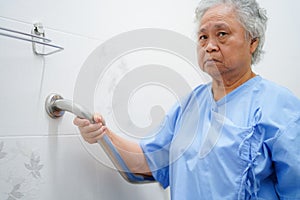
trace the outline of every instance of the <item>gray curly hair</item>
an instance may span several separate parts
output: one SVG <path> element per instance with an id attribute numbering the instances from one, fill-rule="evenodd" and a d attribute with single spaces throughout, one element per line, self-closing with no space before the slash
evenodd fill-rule
<path id="1" fill-rule="evenodd" d="M 253 39 L 259 38 L 259 42 L 258 46 L 256 50 L 252 55 L 252 64 L 257 64 L 261 58 L 263 53 L 264 53 L 262 49 L 265 41 L 265 35 L 267 24 L 267 18 L 265 9 L 261 8 L 260 7 L 256 0 L 201 0 L 195 12 L 196 16 L 196 21 L 200 24 L 201 19 L 205 13 L 208 9 L 216 6 L 221 4 L 225 4 L 233 7 L 237 14 L 238 18 L 240 22 L 244 27 L 246 31 L 246 37 L 251 37 L 249 38 Z"/>

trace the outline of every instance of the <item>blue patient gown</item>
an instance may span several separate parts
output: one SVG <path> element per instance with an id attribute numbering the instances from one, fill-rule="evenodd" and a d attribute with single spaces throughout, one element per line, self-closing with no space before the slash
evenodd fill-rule
<path id="1" fill-rule="evenodd" d="M 218 101 L 214 100 L 211 93 L 211 84 L 201 85 L 194 90 L 184 101 L 173 107 L 167 115 L 158 132 L 154 136 L 140 142 L 147 161 L 154 178 L 165 188 L 170 186 L 172 200 L 191 200 L 195 199 L 208 200 L 231 199 L 229 200 L 259 199 L 274 200 L 278 199 L 291 200 L 300 199 L 300 101 L 286 89 L 264 79 L 259 76 L 255 76 Z"/>

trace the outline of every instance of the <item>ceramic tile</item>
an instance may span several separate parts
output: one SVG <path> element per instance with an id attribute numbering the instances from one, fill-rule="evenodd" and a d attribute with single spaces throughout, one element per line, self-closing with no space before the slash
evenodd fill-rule
<path id="1" fill-rule="evenodd" d="M 157 184 L 147 184 L 139 185 L 127 183 L 116 171 L 91 156 L 91 152 L 88 152 L 78 137 L 66 136 L 54 137 L 15 137 L 11 138 L 1 137 L 0 140 L 0 199 L 10 199 L 42 200 L 61 200 L 65 199 L 82 200 L 82 199 L 89 200 L 103 199 L 107 200 L 128 199 L 166 199 L 166 194 Z M 100 147 L 95 144 L 95 150 L 98 146 L 99 154 L 101 154 Z"/>

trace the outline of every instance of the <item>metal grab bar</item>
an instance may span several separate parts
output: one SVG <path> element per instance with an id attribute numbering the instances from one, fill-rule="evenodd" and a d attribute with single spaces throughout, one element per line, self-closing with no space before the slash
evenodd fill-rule
<path id="1" fill-rule="evenodd" d="M 58 94 L 50 94 L 46 99 L 45 104 L 45 108 L 48 115 L 52 118 L 58 118 L 64 115 L 65 111 L 72 113 L 78 117 L 87 119 L 94 124 L 93 115 L 80 105 L 74 103 L 70 100 L 64 99 Z M 144 176 L 131 173 L 123 159 L 118 151 L 114 146 L 107 135 L 104 135 L 97 143 L 102 147 L 104 151 L 108 156 L 122 177 L 127 181 L 131 183 L 148 183 L 154 181 L 153 177 L 144 177 Z"/>

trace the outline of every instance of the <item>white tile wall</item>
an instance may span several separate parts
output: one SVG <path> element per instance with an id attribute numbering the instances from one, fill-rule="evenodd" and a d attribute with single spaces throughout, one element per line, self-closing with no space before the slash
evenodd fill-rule
<path id="1" fill-rule="evenodd" d="M 72 125 L 73 115 L 66 113 L 62 119 L 52 120 L 46 115 L 44 109 L 44 102 L 47 95 L 53 92 L 59 93 L 65 98 L 72 99 L 77 75 L 83 63 L 90 53 L 102 42 L 104 37 L 110 37 L 112 32 L 106 31 L 99 25 L 92 26 L 99 21 L 89 17 L 81 12 L 82 6 L 87 6 L 96 9 L 95 1 L 90 4 L 76 5 L 76 2 L 63 2 L 55 3 L 30 1 L 26 4 L 16 2 L 4 2 L 0 7 L 0 22 L 1 26 L 29 33 L 32 28 L 32 23 L 38 21 L 43 22 L 46 32 L 46 36 L 56 44 L 65 47 L 64 51 L 45 57 L 40 57 L 33 54 L 30 43 L 0 36 L 0 58 L 1 62 L 0 71 L 1 76 L 0 83 L 1 98 L 0 104 L 3 105 L 0 130 L 0 199 L 54 200 L 69 199 L 79 200 L 86 199 L 168 199 L 168 192 L 162 190 L 158 184 L 135 185 L 127 183 L 116 171 L 110 168 L 111 164 L 98 145 L 94 146 L 88 145 L 80 140 L 77 129 Z M 57 10 L 51 9 L 58 5 Z M 91 20 L 95 23 L 85 23 Z M 103 165 L 103 160 L 109 164 Z M 58 9 L 64 10 L 61 14 Z M 103 15 L 103 11 L 98 13 Z"/>
<path id="2" fill-rule="evenodd" d="M 33 136 L 29 137 L 0 137 L 0 199 L 7 199 L 11 196 L 17 199 L 39 200 L 68 199 L 83 199 L 87 200 L 102 199 L 153 199 L 154 196 L 163 198 L 165 195 L 162 189 L 159 188 L 157 184 L 137 185 L 127 183 L 115 170 L 108 167 L 92 158 L 83 146 L 78 136 L 62 136 L 58 137 Z"/>
<path id="3" fill-rule="evenodd" d="M 67 114 L 64 119 L 53 121 L 49 120 L 48 116 L 44 113 L 44 104 L 46 96 L 53 92 L 59 93 L 66 98 L 72 99 L 72 96 L 77 75 L 82 64 L 90 52 L 100 41 L 87 39 L 83 37 L 71 35 L 65 33 L 46 29 L 46 36 L 65 48 L 65 50 L 56 54 L 44 57 L 34 55 L 31 48 L 31 43 L 3 37 L 0 38 L 2 45 L 0 46 L 1 56 L 1 71 L 0 88 L 3 95 L 1 99 L 1 104 L 4 105 L 3 110 L 5 117 L 0 129 L 2 133 L 18 136 L 19 135 L 47 135 L 53 132 L 64 134 L 74 134 L 77 130 L 70 125 L 72 121 Z M 30 32 L 32 25 L 17 22 L 0 18 L 0 22 L 3 27 L 10 27 L 18 30 Z M 47 126 L 51 122 L 57 125 L 57 130 L 51 130 L 55 126 Z"/>
<path id="4" fill-rule="evenodd" d="M 260 4 L 267 9 L 267 13 L 269 18 L 266 36 L 265 53 L 262 62 L 255 66 L 255 70 L 264 77 L 282 85 L 290 89 L 300 98 L 300 86 L 298 88 L 300 72 L 298 60 L 300 49 L 300 38 L 298 37 L 300 29 L 299 12 L 300 6 L 300 2 L 291 0 L 285 1 L 259 0 Z"/>
<path id="5" fill-rule="evenodd" d="M 92 0 L 87 1 L 75 0 L 47 1 L 43 0 L 41 1 L 37 0 L 23 1 L 13 0 L 1 2 L 0 16 L 24 22 L 31 23 L 35 21 L 41 21 L 50 28 L 56 30 L 99 39 L 107 39 L 119 33 L 139 28 L 152 27 L 176 30 L 184 34 L 187 33 L 189 36 L 192 32 L 190 26 L 193 22 L 194 11 L 197 4 L 197 0 L 180 1 L 182 0 L 163 0 L 165 1 L 155 0 L 150 1 L 142 0 L 128 0 L 124 1 L 112 0 L 102 0 L 98 1 Z"/>

